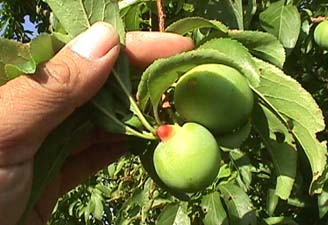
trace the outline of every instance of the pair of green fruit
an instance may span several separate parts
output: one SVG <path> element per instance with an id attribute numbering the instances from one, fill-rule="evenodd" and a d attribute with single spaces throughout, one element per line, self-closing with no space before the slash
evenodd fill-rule
<path id="1" fill-rule="evenodd" d="M 215 179 L 219 171 L 221 158 L 219 146 L 213 134 L 222 134 L 234 131 L 247 122 L 253 109 L 253 94 L 249 86 L 246 78 L 236 70 L 230 67 L 220 64 L 204 64 L 193 68 L 186 73 L 179 79 L 175 88 L 174 101 L 177 113 L 187 122 L 182 126 L 177 124 L 173 125 L 163 125 L 158 128 L 157 133 L 161 141 L 156 148 L 154 154 L 154 165 L 157 173 L 161 180 L 169 187 L 178 192 L 186 192 L 190 193 L 200 191 L 210 185 Z"/>

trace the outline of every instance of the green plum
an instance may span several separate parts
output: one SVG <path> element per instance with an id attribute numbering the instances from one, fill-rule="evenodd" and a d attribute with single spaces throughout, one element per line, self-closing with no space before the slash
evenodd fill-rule
<path id="1" fill-rule="evenodd" d="M 192 122 L 188 122 L 181 126 L 177 124 L 173 125 L 163 125 L 158 128 L 157 133 L 161 140 L 155 149 L 153 158 L 155 169 L 160 179 L 169 187 L 178 192 L 192 193 L 200 191 L 212 184 L 218 173 L 221 159 L 218 145 L 214 137 L 210 131 L 201 125 Z"/>
<path id="2" fill-rule="evenodd" d="M 328 50 L 328 22 L 327 20 L 320 23 L 320 24 L 316 26 L 314 33 L 314 39 L 317 44 L 322 48 L 326 50 Z"/>
<path id="3" fill-rule="evenodd" d="M 204 64 L 195 67 L 184 74 L 178 81 L 175 88 L 174 97 L 175 108 L 178 114 L 187 121 L 194 122 L 201 124 L 216 134 L 231 132 L 246 123 L 252 111 L 254 103 L 253 100 L 253 93 L 249 86 L 247 79 L 238 71 L 236 69 L 220 64 Z"/>

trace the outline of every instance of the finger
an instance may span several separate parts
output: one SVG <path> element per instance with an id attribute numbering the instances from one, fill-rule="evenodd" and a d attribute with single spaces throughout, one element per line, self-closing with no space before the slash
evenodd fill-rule
<path id="1" fill-rule="evenodd" d="M 12 164 L 18 163 L 33 157 L 34 153 L 48 133 L 53 129 L 78 107 L 92 97 L 101 87 L 107 79 L 110 72 L 119 54 L 119 38 L 116 32 L 110 25 L 103 23 L 97 23 L 84 33 L 81 34 L 60 51 L 53 59 L 41 66 L 36 75 L 32 76 L 22 76 L 9 82 L 0 88 L 0 118 L 2 118 L 0 125 L 0 165 L 8 161 L 8 156 Z"/>
<path id="2" fill-rule="evenodd" d="M 171 33 L 159 32 L 129 32 L 126 36 L 126 52 L 130 59 L 132 63 L 141 67 L 145 67 L 152 63 L 155 60 L 159 58 L 163 58 L 171 56 L 181 52 L 190 50 L 195 47 L 192 39 L 175 34 Z"/>

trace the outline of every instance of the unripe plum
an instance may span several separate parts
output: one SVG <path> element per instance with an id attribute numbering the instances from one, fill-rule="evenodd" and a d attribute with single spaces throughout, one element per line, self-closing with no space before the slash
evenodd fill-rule
<path id="1" fill-rule="evenodd" d="M 253 108 L 253 93 L 249 86 L 246 78 L 235 69 L 225 65 L 219 64 L 204 64 L 195 67 L 184 74 L 178 81 L 175 89 L 174 98 L 175 107 L 179 115 L 187 121 L 191 121 L 201 124 L 215 133 L 223 133 L 230 132 L 242 125 L 247 121 Z"/>
<path id="2" fill-rule="evenodd" d="M 200 124 L 189 122 L 180 127 L 178 124 L 172 125 L 163 125 L 158 128 L 157 133 L 161 140 L 161 141 L 156 148 L 153 156 L 155 169 L 158 175 L 164 184 L 176 191 L 191 193 L 203 190 L 213 182 L 218 173 L 221 159 L 218 145 L 212 133 Z"/>
<path id="3" fill-rule="evenodd" d="M 314 39 L 317 44 L 322 48 L 326 50 L 328 50 L 328 22 L 327 20 L 322 22 L 315 28 L 314 35 Z"/>

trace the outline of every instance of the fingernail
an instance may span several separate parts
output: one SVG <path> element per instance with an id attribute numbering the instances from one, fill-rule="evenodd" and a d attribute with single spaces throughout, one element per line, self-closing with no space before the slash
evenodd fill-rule
<path id="1" fill-rule="evenodd" d="M 117 33 L 111 25 L 101 22 L 100 22 L 91 26 L 88 30 L 81 34 L 72 42 L 71 47 L 72 50 L 81 56 L 90 59 L 96 59 L 100 58 L 105 55 L 115 46 L 119 44 L 119 38 Z"/>

